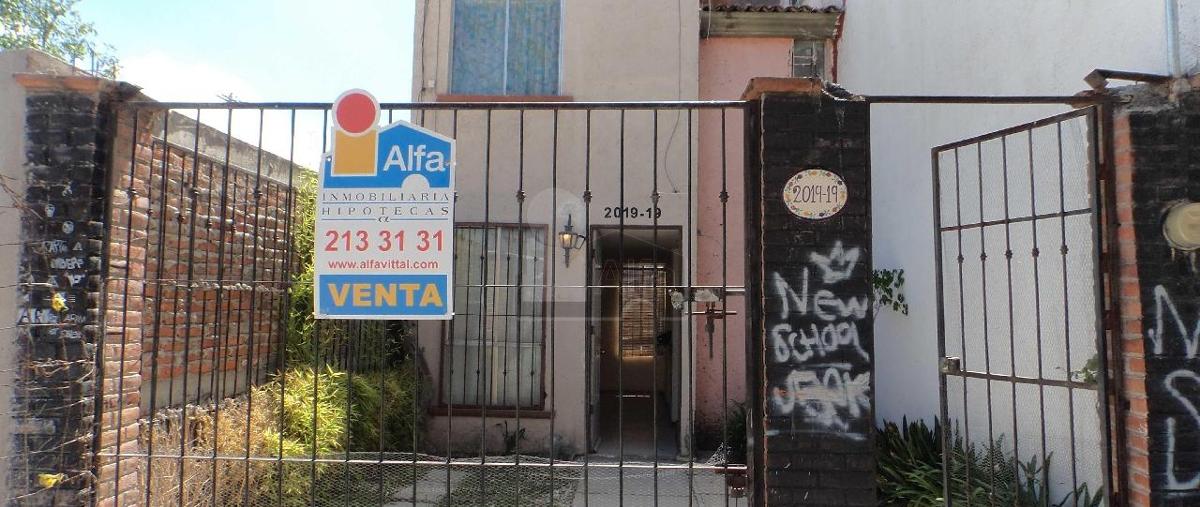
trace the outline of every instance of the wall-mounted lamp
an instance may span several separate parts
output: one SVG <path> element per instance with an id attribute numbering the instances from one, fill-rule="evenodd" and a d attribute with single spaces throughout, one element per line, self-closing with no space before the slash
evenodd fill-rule
<path id="1" fill-rule="evenodd" d="M 571 221 L 571 215 L 568 215 L 567 223 L 564 226 L 563 230 L 558 233 L 558 237 L 560 245 L 564 252 L 564 257 L 565 265 L 569 267 L 570 251 L 582 248 L 586 240 L 586 236 L 573 231 L 573 227 Z"/>

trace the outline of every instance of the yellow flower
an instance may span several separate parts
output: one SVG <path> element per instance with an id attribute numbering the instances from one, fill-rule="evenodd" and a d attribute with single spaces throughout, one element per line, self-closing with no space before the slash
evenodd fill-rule
<path id="1" fill-rule="evenodd" d="M 38 484 L 44 488 L 52 488 L 66 478 L 65 474 L 61 473 L 54 474 L 46 473 L 42 473 L 38 475 Z"/>
<path id="2" fill-rule="evenodd" d="M 68 309 L 65 296 L 61 293 L 55 293 L 52 298 L 51 302 L 51 306 L 54 311 L 62 313 Z"/>

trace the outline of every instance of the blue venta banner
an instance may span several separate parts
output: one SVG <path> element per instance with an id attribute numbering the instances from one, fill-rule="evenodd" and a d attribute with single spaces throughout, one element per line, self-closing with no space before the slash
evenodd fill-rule
<path id="1" fill-rule="evenodd" d="M 393 315 L 420 316 L 436 316 L 448 313 L 449 276 L 445 275 L 381 275 L 375 274 L 347 275 L 322 275 L 319 286 L 321 306 L 320 313 L 331 315 L 389 318 Z"/>
<path id="2" fill-rule="evenodd" d="M 324 158 L 319 174 L 315 238 L 314 309 L 317 319 L 376 319 L 380 320 L 451 319 L 453 311 L 453 225 L 455 140 L 403 121 L 380 127 L 378 102 L 366 91 L 352 90 L 341 95 L 333 106 L 332 149 Z"/>

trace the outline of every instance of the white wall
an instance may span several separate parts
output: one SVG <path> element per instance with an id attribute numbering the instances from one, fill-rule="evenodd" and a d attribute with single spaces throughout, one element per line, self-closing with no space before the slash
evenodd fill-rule
<path id="1" fill-rule="evenodd" d="M 18 322 L 19 293 L 15 287 L 18 279 L 20 254 L 20 211 L 15 208 L 12 196 L 5 192 L 0 195 L 0 245 L 0 270 L 0 294 L 0 322 L 5 330 L 0 333 L 0 386 L 4 386 L 0 400 L 0 427 L 11 427 L 19 414 L 14 411 L 12 386 L 16 383 L 20 351 L 18 330 L 10 324 Z M 27 71 L 27 53 L 22 51 L 5 51 L 0 54 L 0 178 L 21 197 L 25 191 L 25 156 L 24 151 L 25 89 L 12 78 L 13 73 Z M 0 431 L 0 456 L 9 456 L 13 452 L 12 431 Z M 8 473 L 0 473 L 0 491 L 11 491 L 7 486 Z M 0 461 L 0 469 L 8 470 L 8 458 Z M 8 496 L 0 493 L 0 500 Z"/>
<path id="2" fill-rule="evenodd" d="M 841 83 L 854 93 L 932 95 L 1070 95 L 1088 88 L 1082 78 L 1095 68 L 1168 73 L 1163 1 L 1082 0 L 979 2 L 949 2 L 940 0 L 879 1 L 855 0 L 848 3 L 837 71 Z M 876 355 L 890 359 L 876 363 L 877 418 L 898 421 L 901 417 L 930 418 L 938 412 L 937 335 L 930 147 L 1067 110 L 1059 106 L 969 106 L 875 105 L 872 111 L 872 133 L 874 258 L 877 268 L 905 268 L 910 311 L 906 318 L 884 310 L 876 322 Z M 1181 60 L 1184 71 L 1200 69 L 1200 2 L 1180 1 Z M 1094 396 L 1076 393 L 1076 414 L 1093 415 Z M 1080 428 L 1086 421 L 1075 422 L 1080 440 L 1090 446 L 1099 438 L 1094 428 Z M 1020 375 L 1022 363 L 1038 358 L 1028 347 L 1019 347 L 1016 361 Z M 1010 407 L 994 415 L 999 420 L 1011 417 L 1011 400 L 996 400 L 992 407 Z M 1048 410 L 1059 410 L 1066 397 L 1047 393 Z M 1024 401 L 1018 402 L 1021 419 L 1037 416 Z M 1075 328 L 1070 339 L 1088 344 L 1086 330 Z M 971 408 L 974 428 L 988 407 Z M 984 396 L 983 382 L 971 386 L 971 395 Z M 1084 296 L 1071 296 L 1073 306 L 1091 304 Z M 957 331 L 956 315 L 949 315 L 947 333 Z M 994 313 L 989 300 L 988 313 L 1007 325 L 1007 315 Z M 1048 428 L 1051 445 L 1065 435 Z M 1061 466 L 1069 459 L 1064 452 L 1054 453 Z M 951 399 L 962 399 L 961 388 L 951 391 Z M 958 251 L 947 251 L 946 262 L 951 264 Z M 1072 349 L 1073 369 L 1078 369 L 1080 360 Z M 1018 301 L 1031 295 L 1018 287 Z M 982 365 L 970 361 L 969 369 L 982 370 Z M 984 190 L 1001 190 L 991 182 Z M 1007 372 L 1007 356 L 999 370 Z M 956 297 L 952 286 L 946 297 Z"/>

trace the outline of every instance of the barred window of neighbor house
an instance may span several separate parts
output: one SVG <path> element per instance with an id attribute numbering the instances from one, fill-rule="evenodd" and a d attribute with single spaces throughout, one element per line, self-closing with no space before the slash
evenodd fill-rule
<path id="1" fill-rule="evenodd" d="M 793 42 L 792 57 L 792 77 L 819 77 L 824 78 L 824 56 L 825 50 L 823 41 L 803 40 L 798 39 Z"/>
<path id="2" fill-rule="evenodd" d="M 453 42 L 450 90 L 455 94 L 490 95 L 558 95 L 560 44 L 560 0 L 454 0 Z"/>
<path id="3" fill-rule="evenodd" d="M 442 352 L 442 401 L 449 404 L 473 406 L 539 408 L 543 401 L 542 392 L 547 232 L 544 226 L 493 225 L 487 226 L 460 225 L 456 230 L 454 316 L 452 331 Z"/>

